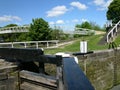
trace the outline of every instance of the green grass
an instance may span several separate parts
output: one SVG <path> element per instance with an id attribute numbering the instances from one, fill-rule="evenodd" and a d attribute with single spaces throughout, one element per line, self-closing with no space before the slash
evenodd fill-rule
<path id="1" fill-rule="evenodd" d="M 101 39 L 103 36 L 104 35 L 96 35 L 94 36 L 90 36 L 88 39 L 88 50 L 101 50 L 109 48 L 108 47 L 108 45 L 107 44 L 103 45 L 99 45 L 98 43 Z"/>
<path id="2" fill-rule="evenodd" d="M 45 54 L 54 54 L 58 52 L 79 52 L 80 50 L 80 42 L 84 37 L 84 41 L 85 39 L 88 43 L 88 51 L 97 50 L 101 50 L 109 48 L 108 47 L 107 43 L 106 45 L 98 45 L 98 43 L 103 36 L 104 35 L 94 35 L 92 36 L 87 36 L 81 37 L 76 40 L 75 41 L 73 44 L 67 45 L 66 46 L 54 49 L 47 49 L 45 50 Z"/>
<path id="3" fill-rule="evenodd" d="M 120 46 L 120 35 L 118 36 L 117 37 L 115 40 L 116 45 L 119 46 Z"/>
<path id="4" fill-rule="evenodd" d="M 109 68 L 110 67 L 109 64 L 114 62 L 111 61 L 114 59 L 109 59 L 107 60 L 104 61 L 104 59 L 102 62 L 98 60 L 95 60 L 91 61 L 87 60 L 87 76 L 90 80 L 96 89 L 101 90 L 101 89 L 106 90 L 110 90 L 106 88 L 110 88 L 112 85 L 113 80 L 111 79 L 113 79 L 112 74 L 113 74 Z M 84 37 L 84 40 L 86 40 L 88 43 L 88 50 L 90 51 L 95 50 L 99 50 L 108 49 L 108 45 L 107 44 L 105 45 L 98 45 L 98 43 L 104 35 L 95 35 L 93 36 L 88 36 Z M 73 44 L 67 45 L 63 47 L 55 49 L 53 49 L 45 50 L 45 53 L 48 54 L 54 54 L 58 52 L 77 52 L 81 50 L 79 50 L 80 46 L 80 42 L 83 38 L 80 38 L 76 40 L 75 41 Z M 54 75 L 55 71 L 55 68 L 53 66 L 49 65 L 47 68 L 47 71 L 50 73 L 54 73 L 52 74 L 50 75 Z M 117 45 L 117 47 L 120 43 L 120 36 L 118 36 L 115 41 L 115 42 Z M 82 69 L 85 70 L 83 69 L 84 67 L 84 62 L 81 60 L 79 60 L 79 64 Z M 101 85 L 101 82 L 104 82 L 104 85 Z M 98 81 L 98 78 L 102 78 L 100 79 Z M 118 74 L 117 74 L 118 76 L 120 75 Z M 117 78 L 118 80 L 120 79 L 118 78 Z M 117 83 L 119 83 L 118 81 Z M 119 73 L 119 70 L 118 71 Z M 110 75 L 112 76 L 109 76 Z"/>

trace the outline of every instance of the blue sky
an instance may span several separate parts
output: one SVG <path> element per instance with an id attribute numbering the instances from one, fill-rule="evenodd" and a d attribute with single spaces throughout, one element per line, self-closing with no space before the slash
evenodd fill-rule
<path id="1" fill-rule="evenodd" d="M 8 24 L 14 23 L 20 25 L 29 24 L 31 23 L 33 18 L 42 18 L 48 22 L 52 26 L 57 25 L 65 28 L 66 27 L 74 27 L 74 25 L 79 24 L 85 21 L 92 22 L 94 22 L 99 25 L 102 26 L 106 23 L 106 14 L 107 8 L 110 3 L 113 0 L 1 0 L 0 5 L 0 27 L 2 27 Z"/>

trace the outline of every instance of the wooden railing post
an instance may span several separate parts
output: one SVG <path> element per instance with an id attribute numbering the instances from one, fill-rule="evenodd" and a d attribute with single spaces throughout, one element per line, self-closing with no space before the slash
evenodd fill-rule
<path id="1" fill-rule="evenodd" d="M 36 43 L 36 48 L 38 49 L 39 48 L 38 43 L 37 41 Z"/>
<path id="2" fill-rule="evenodd" d="M 62 56 L 56 56 L 57 60 L 57 71 L 56 75 L 57 83 L 57 90 L 64 90 L 63 81 L 63 77 L 62 64 Z"/>
<path id="3" fill-rule="evenodd" d="M 43 73 L 44 74 L 45 73 L 45 69 L 44 64 L 43 62 L 39 62 L 39 73 Z"/>
<path id="4" fill-rule="evenodd" d="M 23 47 L 27 48 L 26 42 L 24 42 L 24 43 L 25 46 Z"/>
<path id="5" fill-rule="evenodd" d="M 12 47 L 13 49 L 14 47 L 13 42 L 11 43 Z"/>
<path id="6" fill-rule="evenodd" d="M 49 46 L 49 42 L 47 42 L 47 49 Z"/>

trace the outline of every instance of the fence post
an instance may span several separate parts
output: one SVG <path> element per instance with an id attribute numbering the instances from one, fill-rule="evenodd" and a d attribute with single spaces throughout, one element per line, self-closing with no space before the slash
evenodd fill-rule
<path id="1" fill-rule="evenodd" d="M 57 60 L 57 71 L 56 75 L 57 73 L 56 77 L 57 81 L 57 87 L 58 85 L 57 90 L 64 90 L 63 80 L 63 76 L 62 65 L 62 56 L 58 56 L 60 55 L 56 56 Z"/>
<path id="2" fill-rule="evenodd" d="M 43 73 L 44 75 L 45 71 L 45 67 L 43 62 L 39 62 L 39 73 Z"/>
<path id="3" fill-rule="evenodd" d="M 26 43 L 25 41 L 24 46 L 25 44 L 25 48 L 27 48 Z"/>
<path id="4" fill-rule="evenodd" d="M 13 49 L 14 47 L 13 42 L 11 43 L 12 47 Z"/>
<path id="5" fill-rule="evenodd" d="M 47 49 L 49 47 L 49 43 L 47 41 Z"/>
<path id="6" fill-rule="evenodd" d="M 38 43 L 37 41 L 36 43 L 36 48 L 38 49 L 39 48 Z"/>

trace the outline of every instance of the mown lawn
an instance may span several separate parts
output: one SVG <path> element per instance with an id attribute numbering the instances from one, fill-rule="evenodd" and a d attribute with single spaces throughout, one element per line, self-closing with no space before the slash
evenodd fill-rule
<path id="1" fill-rule="evenodd" d="M 57 48 L 53 49 L 47 49 L 45 50 L 45 54 L 54 54 L 58 52 L 79 52 L 80 50 L 80 41 L 83 39 L 87 41 L 88 43 L 88 51 L 97 50 L 101 50 L 109 48 L 108 47 L 107 43 L 106 45 L 98 45 L 98 43 L 103 36 L 104 35 L 94 35 L 92 36 L 88 36 L 80 37 L 78 40 L 78 37 L 76 41 L 75 39 L 75 42 L 72 44 Z"/>

